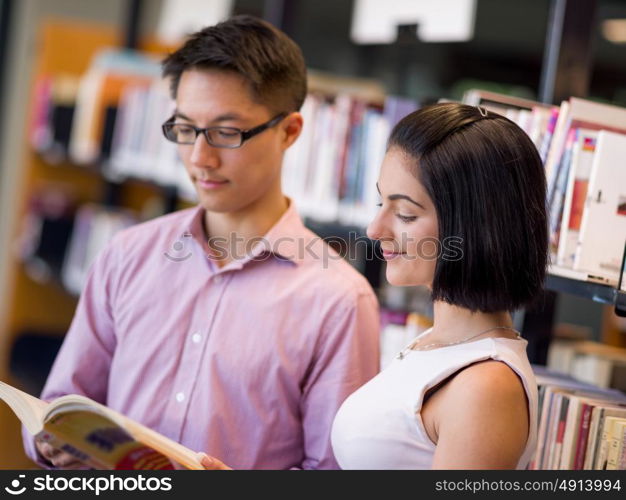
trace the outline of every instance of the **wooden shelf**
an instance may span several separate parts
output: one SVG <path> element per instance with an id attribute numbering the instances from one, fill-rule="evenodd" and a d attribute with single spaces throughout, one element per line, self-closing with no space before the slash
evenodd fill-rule
<path id="1" fill-rule="evenodd" d="M 44 283 L 33 280 L 27 273 L 17 254 L 12 247 L 8 266 L 10 275 L 8 279 L 7 316 L 0 319 L 0 378 L 20 388 L 20 381 L 12 378 L 9 369 L 9 357 L 12 346 L 20 332 L 31 331 L 54 334 L 67 331 L 75 310 L 77 299 L 64 291 L 54 280 Z M 106 47 L 121 47 L 123 41 L 119 27 L 115 27 L 75 21 L 51 21 L 44 24 L 35 43 L 37 58 L 33 70 L 34 76 L 67 74 L 79 77 L 86 72 L 93 56 L 99 50 Z M 16 232 L 11 241 L 17 241 L 24 217 L 28 212 L 30 200 L 42 190 L 54 187 L 67 191 L 76 203 L 99 202 L 106 193 L 107 183 L 97 168 L 75 166 L 68 162 L 52 165 L 26 143 L 23 167 L 26 171 L 23 184 L 15 187 L 19 194 L 20 205 L 16 210 Z M 5 403 L 0 404 L 0 468 L 33 468 L 34 464 L 24 456 L 19 421 Z M 124 183 L 119 202 L 127 208 L 139 212 L 148 199 L 158 196 L 153 184 L 133 180 Z M 140 45 L 141 50 L 163 57 L 171 48 L 150 40 Z"/>

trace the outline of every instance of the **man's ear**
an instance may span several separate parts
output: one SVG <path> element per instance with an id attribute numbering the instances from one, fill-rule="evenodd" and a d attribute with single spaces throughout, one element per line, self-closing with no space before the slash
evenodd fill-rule
<path id="1" fill-rule="evenodd" d="M 300 112 L 292 112 L 284 118 L 281 124 L 281 128 L 283 132 L 283 148 L 285 150 L 291 146 L 299 136 L 302 130 L 303 124 L 303 118 Z"/>

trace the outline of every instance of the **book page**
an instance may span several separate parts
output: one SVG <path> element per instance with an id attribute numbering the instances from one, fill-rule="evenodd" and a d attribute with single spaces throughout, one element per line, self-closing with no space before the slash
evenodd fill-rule
<path id="1" fill-rule="evenodd" d="M 43 401 L 13 387 L 10 385 L 0 381 L 0 398 L 6 402 L 26 428 L 33 436 L 40 432 L 42 428 L 43 418 L 48 404 Z"/>

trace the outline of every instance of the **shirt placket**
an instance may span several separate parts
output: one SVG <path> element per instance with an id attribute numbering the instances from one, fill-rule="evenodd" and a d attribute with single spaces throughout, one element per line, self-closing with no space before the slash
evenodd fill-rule
<path id="1" fill-rule="evenodd" d="M 194 313 L 193 327 L 187 332 L 183 350 L 166 409 L 166 420 L 180 423 L 176 435 L 172 436 L 173 440 L 181 441 L 187 416 L 194 393 L 195 386 L 198 380 L 199 372 L 209 338 L 215 326 L 216 314 L 233 273 L 218 271 L 212 275 L 209 282 L 201 291 L 202 297 L 196 302 L 198 306 Z"/>

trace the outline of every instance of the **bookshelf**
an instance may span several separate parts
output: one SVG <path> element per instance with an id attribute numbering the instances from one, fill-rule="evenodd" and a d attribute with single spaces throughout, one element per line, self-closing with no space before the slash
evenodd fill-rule
<path id="1" fill-rule="evenodd" d="M 618 293 L 618 289 L 613 285 L 598 282 L 586 281 L 576 275 L 580 274 L 567 269 L 558 268 L 552 267 L 549 272 L 546 281 L 546 288 L 553 291 L 558 292 L 565 293 L 588 299 L 598 303 L 612 306 L 616 305 Z"/>
<path id="2" fill-rule="evenodd" d="M 577 98 L 568 98 L 558 107 L 481 90 L 469 90 L 462 100 L 468 104 L 482 107 L 510 118 L 526 131 L 535 143 L 545 164 L 548 188 L 551 260 L 545 282 L 546 293 L 541 307 L 531 308 L 525 312 L 523 332 L 533 344 L 534 336 L 546 349 L 550 341 L 556 308 L 556 292 L 578 297 L 605 305 L 601 341 L 616 347 L 626 347 L 626 336 L 618 334 L 612 311 L 621 316 L 626 315 L 626 304 L 624 290 L 617 281 L 624 272 L 623 242 L 618 237 L 626 238 L 626 233 L 619 216 L 614 224 L 615 210 L 598 217 L 598 206 L 614 207 L 610 193 L 616 183 L 607 172 L 615 173 L 616 155 L 607 155 L 607 144 L 614 140 L 626 145 L 624 138 L 626 109 Z M 616 196 L 615 207 L 621 206 L 620 198 Z M 603 154 L 596 154 L 596 145 Z M 534 362 L 542 362 L 538 355 Z M 592 209 L 595 216 L 589 215 Z"/>
<path id="3" fill-rule="evenodd" d="M 139 213 L 150 203 L 160 205 L 162 213 L 189 206 L 189 202 L 180 198 L 174 189 L 141 179 L 134 178 L 111 180 L 104 177 L 98 165 L 75 165 L 67 158 L 53 165 L 28 144 L 24 144 L 23 166 L 26 170 L 23 183 L 16 187 L 19 193 L 20 206 L 16 209 L 17 233 L 13 235 L 12 241 L 18 241 L 23 220 L 29 209 L 29 203 L 37 193 L 50 187 L 64 189 L 78 206 L 88 202 L 100 201 L 103 205 L 114 204 Z M 18 386 L 23 386 L 20 380 L 16 380 L 9 370 L 10 356 L 14 344 L 23 333 L 35 332 L 43 338 L 42 344 L 48 344 L 56 339 L 60 342 L 71 321 L 78 298 L 65 290 L 58 279 L 36 280 L 28 273 L 13 247 L 10 254 L 7 316 L 0 325 L 0 378 Z M 35 76 L 64 74 L 80 76 L 86 71 L 95 52 L 104 47 L 121 47 L 123 40 L 116 28 L 82 22 L 50 21 L 42 24 L 37 42 L 39 49 L 33 72 Z M 5 405 L 0 406 L 0 467 L 32 467 L 32 463 L 23 455 L 19 423 Z M 140 48 L 148 53 L 165 54 L 169 48 L 148 39 Z"/>
<path id="4" fill-rule="evenodd" d="M 546 281 L 546 288 L 556 292 L 565 293 L 588 299 L 596 302 L 608 305 L 614 305 L 617 292 L 616 288 L 609 285 L 584 281 L 564 275 L 560 270 L 557 271 L 553 270 L 548 274 Z"/>

